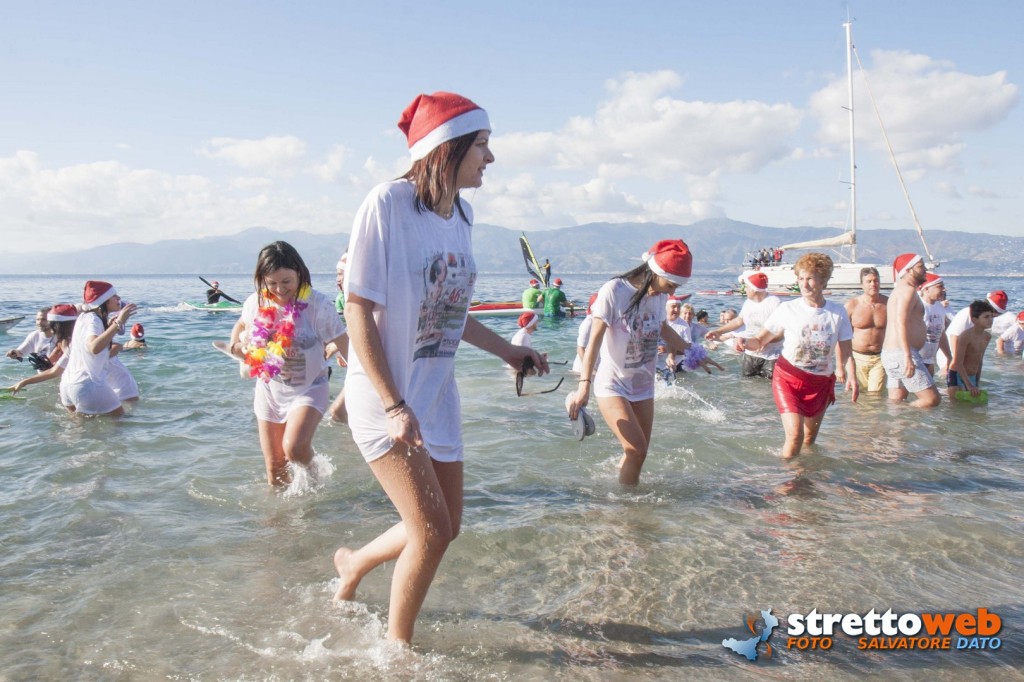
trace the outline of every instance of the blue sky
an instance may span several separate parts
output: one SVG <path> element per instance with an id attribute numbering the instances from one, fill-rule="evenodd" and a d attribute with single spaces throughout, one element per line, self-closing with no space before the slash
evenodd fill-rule
<path id="1" fill-rule="evenodd" d="M 284 231 L 347 232 L 361 199 L 373 184 L 400 175 L 409 167 L 405 141 L 394 124 L 416 93 L 450 89 L 471 98 L 490 112 L 496 161 L 487 171 L 483 188 L 469 194 L 479 221 L 530 231 L 599 221 L 688 223 L 719 216 L 768 226 L 845 225 L 848 213 L 844 22 L 848 4 L 828 1 L 523 2 L 20 2 L 0 0 L 0 84 L 0 224 L 4 234 L 32 236 L 6 241 L 8 251 L 65 250 L 104 243 L 231 234 L 258 224 Z M 1024 236 L 1022 83 L 1024 3 L 1009 0 L 968 3 L 869 0 L 850 7 L 855 41 L 924 228 Z M 858 210 L 860 229 L 909 228 L 909 215 L 857 72 Z"/>

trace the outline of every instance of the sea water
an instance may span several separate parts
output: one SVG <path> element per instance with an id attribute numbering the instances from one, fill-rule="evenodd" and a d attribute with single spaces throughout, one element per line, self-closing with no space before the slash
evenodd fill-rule
<path id="1" fill-rule="evenodd" d="M 782 428 L 766 380 L 740 378 L 738 357 L 723 349 L 711 352 L 725 372 L 682 374 L 674 386 L 659 386 L 651 450 L 638 487 L 628 490 L 615 482 L 620 449 L 595 407 L 596 435 L 576 442 L 562 405 L 572 377 L 555 393 L 516 398 L 513 377 L 498 360 L 464 344 L 457 361 L 467 449 L 464 527 L 444 559 L 418 620 L 413 649 L 405 651 L 384 643 L 392 564 L 368 574 L 354 603 L 332 604 L 337 583 L 330 558 L 338 545 L 360 546 L 398 520 L 344 427 L 324 420 L 313 439 L 321 474 L 280 492 L 267 487 L 251 404 L 252 386 L 210 342 L 227 338 L 236 316 L 192 311 L 181 302 L 202 297 L 205 286 L 194 276 L 109 277 L 126 300 L 137 303 L 150 347 L 122 356 L 141 387 L 142 399 L 120 420 L 74 418 L 58 407 L 56 383 L 32 386 L 0 405 L 0 679 L 391 680 L 642 680 L 861 677 L 944 680 L 1021 678 L 1024 614 L 1024 466 L 1024 361 L 988 351 L 981 381 L 991 397 L 987 406 L 950 404 L 922 412 L 866 394 L 854 405 L 843 392 L 826 415 L 818 443 L 793 462 L 781 461 Z M 838 635 L 828 652 L 787 649 L 786 615 L 807 613 L 974 612 L 981 606 L 1002 617 L 999 650 L 858 651 L 856 638 Z M 0 277 L 6 314 L 31 315 L 38 306 L 78 299 L 85 277 Z M 1022 279 L 948 278 L 954 310 L 994 288 L 1007 289 L 1014 310 L 1024 307 Z M 572 360 L 579 318 L 542 321 L 532 343 L 554 360 Z M 769 608 L 783 620 L 754 662 L 722 646 L 723 639 L 751 637 L 746 619 Z M 517 298 L 527 279 L 518 275 L 481 275 L 478 299 Z M 559 274 L 570 297 L 583 302 L 607 277 Z M 743 303 L 740 297 L 696 293 L 691 302 L 712 314 Z M 732 275 L 698 275 L 680 292 L 729 289 Z M 239 299 L 252 289 L 249 278 L 203 273 Z M 1 361 L 0 384 L 8 386 L 31 371 L 26 362 Z M 515 319 L 490 318 L 484 322 L 506 338 L 514 332 Z M 547 388 L 567 369 L 557 365 L 553 377 L 527 378 L 527 390 Z M 31 327 L 24 321 L 1 338 L 12 348 Z M 333 292 L 333 272 L 313 277 L 320 290 Z M 332 396 L 342 386 L 343 370 L 332 377 Z"/>

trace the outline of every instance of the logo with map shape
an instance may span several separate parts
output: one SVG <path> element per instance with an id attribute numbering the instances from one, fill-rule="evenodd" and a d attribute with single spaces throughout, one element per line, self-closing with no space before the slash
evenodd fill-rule
<path id="1" fill-rule="evenodd" d="M 765 645 L 765 655 L 770 659 L 773 651 L 771 645 L 768 640 L 779 623 L 778 618 L 771 614 L 772 608 L 760 611 L 760 621 L 764 624 L 759 635 L 756 626 L 759 620 L 754 614 L 747 617 L 747 626 L 754 637 L 747 639 L 726 638 L 722 642 L 723 646 L 745 657 L 749 660 L 755 662 L 758 658 L 758 647 L 762 641 Z"/>

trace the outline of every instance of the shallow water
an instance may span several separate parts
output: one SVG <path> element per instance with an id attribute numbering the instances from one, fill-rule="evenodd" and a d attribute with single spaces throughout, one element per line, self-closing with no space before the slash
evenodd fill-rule
<path id="1" fill-rule="evenodd" d="M 739 379 L 736 355 L 715 351 L 725 373 L 686 375 L 673 387 L 659 387 L 652 448 L 639 488 L 626 490 L 615 483 L 618 446 L 595 410 L 597 435 L 575 442 L 562 408 L 569 382 L 550 395 L 516 398 L 512 378 L 496 359 L 464 346 L 457 361 L 467 441 L 466 508 L 462 534 L 449 550 L 419 619 L 414 649 L 405 653 L 383 643 L 391 566 L 369 574 L 359 589 L 360 603 L 335 605 L 331 554 L 340 544 L 360 545 L 397 520 L 344 427 L 324 421 L 313 443 L 323 459 L 321 477 L 284 493 L 267 490 L 251 406 L 252 388 L 209 342 L 227 337 L 235 317 L 189 311 L 179 303 L 204 289 L 194 277 L 115 277 L 120 293 L 139 304 L 151 349 L 124 357 L 142 389 L 142 401 L 121 421 L 74 419 L 56 406 L 56 384 L 29 387 L 21 400 L 0 400 L 0 511 L 4 520 L 0 534 L 0 679 L 239 679 L 651 680 L 855 677 L 879 673 L 895 679 L 1020 679 L 1024 644 L 1023 530 L 1024 362 L 989 352 L 982 377 L 991 395 L 988 406 L 943 405 L 925 414 L 869 395 L 853 405 L 844 394 L 826 417 L 818 445 L 791 464 L 778 458 L 783 433 L 766 381 Z M 842 634 L 828 653 L 787 650 L 783 623 L 771 640 L 775 655 L 751 662 L 721 646 L 723 638 L 747 638 L 746 616 L 771 607 L 775 613 L 971 611 L 985 607 L 1003 617 L 1002 647 L 996 651 L 864 652 Z M 35 306 L 77 298 L 84 278 L 0 277 L 7 299 L 3 311 L 30 315 Z M 543 321 L 533 343 L 554 359 L 571 359 L 578 320 Z M 1006 288 L 1016 310 L 1024 301 L 1024 280 L 948 279 L 956 308 L 993 288 Z M 525 278 L 484 275 L 478 298 L 515 298 Z M 566 277 L 568 294 L 584 301 L 605 277 Z M 712 312 L 743 303 L 737 297 L 695 295 L 693 303 Z M 728 289 L 731 277 L 695 276 L 687 290 Z M 0 362 L 0 384 L 9 385 L 29 371 L 26 364 Z M 242 298 L 248 279 L 220 277 L 225 290 Z M 506 337 L 515 329 L 511 318 L 486 321 Z M 22 322 L 6 339 L 10 348 L 30 329 Z M 331 273 L 313 279 L 325 291 L 334 290 Z"/>

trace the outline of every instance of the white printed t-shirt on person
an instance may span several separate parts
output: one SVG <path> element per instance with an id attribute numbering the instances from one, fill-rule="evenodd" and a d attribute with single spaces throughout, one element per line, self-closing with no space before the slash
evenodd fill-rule
<path id="1" fill-rule="evenodd" d="M 781 355 L 794 366 L 809 373 L 825 376 L 832 374 L 835 369 L 835 347 L 837 342 L 851 340 L 853 336 L 853 328 L 845 308 L 837 303 L 827 300 L 822 308 L 811 307 L 801 298 L 781 304 L 765 322 L 764 327 L 775 334 L 785 331 Z"/>
<path id="2" fill-rule="evenodd" d="M 19 354 L 24 357 L 34 353 L 49 355 L 54 351 L 56 343 L 56 336 L 52 334 L 49 338 L 42 332 L 37 329 L 30 332 L 16 349 Z"/>
<path id="3" fill-rule="evenodd" d="M 742 338 L 752 338 L 760 334 L 764 327 L 765 322 L 782 303 L 780 297 L 769 295 L 759 302 L 748 299 L 743 304 L 739 316 L 743 321 L 744 329 L 742 333 Z M 782 351 L 783 342 L 778 341 L 768 344 L 758 351 L 746 350 L 747 355 L 767 360 L 776 360 Z"/>
<path id="4" fill-rule="evenodd" d="M 346 332 L 341 317 L 337 314 L 333 299 L 313 289 L 307 303 L 307 307 L 298 313 L 292 344 L 285 352 L 285 360 L 281 372 L 265 385 L 271 391 L 274 404 L 280 406 L 287 412 L 287 407 L 291 402 L 309 391 L 311 387 L 327 383 L 329 362 L 324 356 L 324 345 Z M 251 332 L 259 307 L 258 294 L 252 293 L 243 304 L 241 318 L 246 327 L 247 333 Z M 327 406 L 311 405 L 323 412 Z M 264 300 L 264 306 L 275 305 L 272 301 Z M 256 378 L 257 382 L 264 383 L 262 379 Z"/>
<path id="5" fill-rule="evenodd" d="M 935 365 L 941 337 L 945 330 L 946 318 L 946 310 L 940 300 L 932 303 L 923 302 L 924 308 L 923 316 L 926 329 L 926 341 L 920 350 L 920 354 L 925 364 Z"/>
<path id="6" fill-rule="evenodd" d="M 472 256 L 472 213 L 469 204 L 459 199 L 469 222 L 463 219 L 457 208 L 447 220 L 430 211 L 416 211 L 414 185 L 405 179 L 380 184 L 371 191 L 356 215 L 349 245 L 349 264 L 345 284 L 346 297 L 355 295 L 374 303 L 373 316 L 381 338 L 385 359 L 399 394 L 417 416 L 425 447 L 434 460 L 446 462 L 462 461 L 463 451 L 460 399 L 454 378 L 454 359 L 464 330 L 478 270 Z M 355 441 L 367 462 L 385 455 L 395 445 L 387 433 L 386 407 L 372 384 L 353 343 L 351 347 L 345 386 L 350 427 Z"/>
<path id="7" fill-rule="evenodd" d="M 593 379 L 594 394 L 598 397 L 618 396 L 633 402 L 653 398 L 655 366 L 662 325 L 666 318 L 665 305 L 667 294 L 645 295 L 638 309 L 625 318 L 624 314 L 637 290 L 625 279 L 617 278 L 602 285 L 592 309 L 593 316 L 608 325 L 601 348 L 600 363 Z"/>

